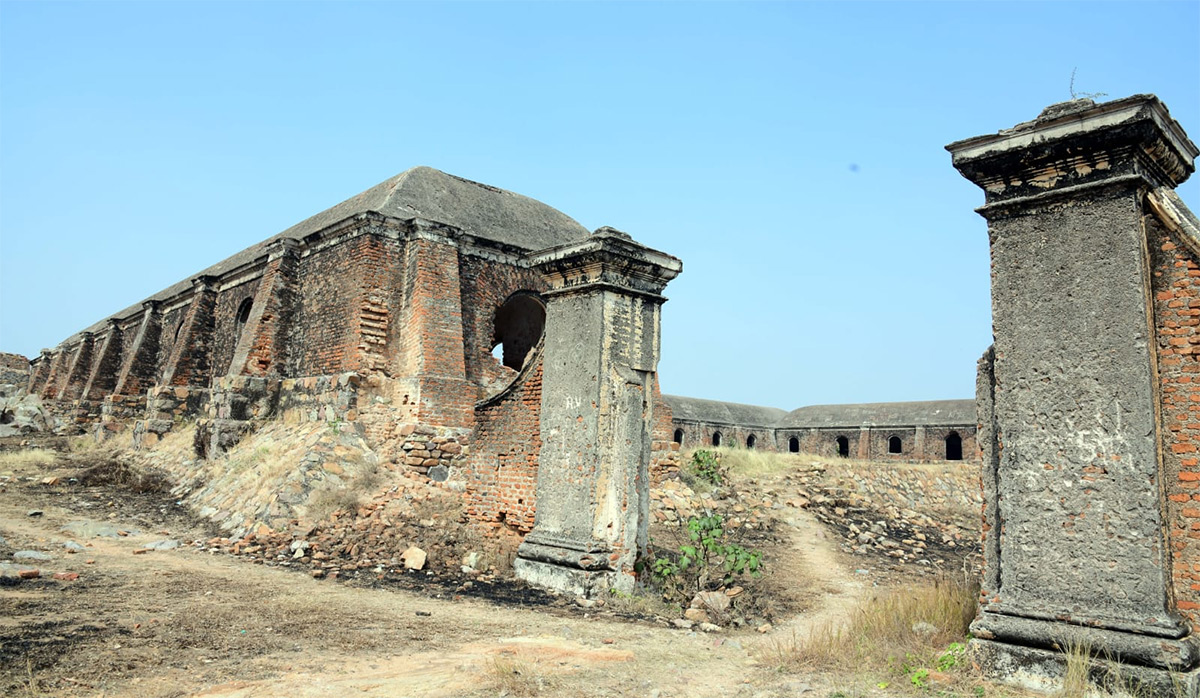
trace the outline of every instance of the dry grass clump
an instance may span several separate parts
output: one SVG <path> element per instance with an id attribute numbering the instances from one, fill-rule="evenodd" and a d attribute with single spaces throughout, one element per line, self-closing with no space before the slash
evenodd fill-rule
<path id="1" fill-rule="evenodd" d="M 732 476 L 740 478 L 763 477 L 796 470 L 804 463 L 796 454 L 777 453 L 760 450 L 737 447 L 723 447 L 711 449 L 719 453 L 722 464 Z"/>
<path id="2" fill-rule="evenodd" d="M 545 678 L 533 665 L 518 658 L 504 657 L 495 657 L 485 669 L 487 686 L 499 695 L 520 698 L 532 698 L 542 695 L 549 687 Z M 554 695 L 552 691 L 545 695 Z"/>
<path id="3" fill-rule="evenodd" d="M 948 670 L 963 663 L 955 656 L 946 654 L 952 643 L 964 643 L 970 623 L 976 613 L 977 584 L 944 579 L 925 586 L 908 585 L 866 600 L 857 607 L 848 620 L 835 620 L 813 627 L 808 636 L 773 642 L 763 649 L 762 661 L 786 671 L 821 669 L 852 671 L 856 673 L 879 673 L 896 672 L 908 675 Z"/>
<path id="4" fill-rule="evenodd" d="M 158 471 L 133 465 L 128 459 L 120 457 L 116 450 L 98 450 L 82 455 L 71 455 L 71 461 L 81 468 L 72 476 L 80 486 L 107 486 L 134 493 L 165 493 L 171 490 L 172 484 L 166 475 Z"/>
<path id="5" fill-rule="evenodd" d="M 18 468 L 36 466 L 50 466 L 58 460 L 60 454 L 42 449 L 23 450 L 0 453 L 0 467 L 7 468 Z"/>

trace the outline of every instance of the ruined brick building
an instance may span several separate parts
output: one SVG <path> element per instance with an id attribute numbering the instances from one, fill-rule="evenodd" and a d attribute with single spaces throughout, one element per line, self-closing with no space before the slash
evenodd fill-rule
<path id="1" fill-rule="evenodd" d="M 809 453 L 866 460 L 893 460 L 911 462 L 977 460 L 975 437 L 977 426 L 974 400 L 963 400 L 806 406 L 787 413 L 780 409 L 665 395 L 665 400 L 672 413 L 672 440 L 683 447 L 710 446 L 734 446 L 778 452 Z"/>
<path id="2" fill-rule="evenodd" d="M 442 482 L 452 477 L 462 484 L 471 515 L 527 533 L 534 529 L 538 466 L 558 444 L 545 444 L 540 436 L 548 428 L 542 393 L 555 394 L 554 405 L 586 422 L 584 412 L 609 399 L 627 422 L 612 424 L 600 419 L 588 447 L 559 455 L 572 463 L 615 431 L 632 430 L 621 442 L 652 446 L 634 451 L 638 461 L 658 463 L 673 458 L 668 412 L 657 389 L 660 290 L 682 269 L 678 260 L 639 245 L 624 234 L 604 227 L 592 233 L 559 211 L 519 195 L 420 166 L 377 185 L 76 334 L 34 360 L 28 387 L 76 428 L 104 434 L 131 430 L 136 444 L 149 445 L 184 420 L 198 420 L 196 450 L 202 457 L 224 450 L 266 420 L 352 423 L 389 466 L 417 469 Z M 619 526 L 609 526 L 603 546 L 627 557 L 637 546 Z M 580 404 L 590 385 L 609 391 Z M 595 366 L 573 364 L 596 347 Z M 542 357 L 548 349 L 560 357 L 548 365 Z M 631 493 L 614 492 L 596 496 L 620 499 Z M 586 469 L 606 468 L 592 456 Z M 557 320 L 560 332 L 545 332 Z"/>
<path id="3" fill-rule="evenodd" d="M 257 420 L 280 418 L 360 422 L 373 444 L 395 462 L 444 479 L 454 467 L 472 473 L 479 487 L 478 514 L 504 518 L 527 530 L 532 524 L 537 441 L 541 359 L 547 280 L 528 261 L 531 252 L 589 238 L 589 232 L 565 214 L 526 197 L 421 167 L 405 172 L 86 329 L 33 360 L 30 388 L 80 427 L 117 431 L 132 428 L 141 442 L 152 441 L 182 419 L 200 418 L 205 426 L 201 452 L 226 448 Z M 669 450 L 666 430 L 659 440 Z"/>

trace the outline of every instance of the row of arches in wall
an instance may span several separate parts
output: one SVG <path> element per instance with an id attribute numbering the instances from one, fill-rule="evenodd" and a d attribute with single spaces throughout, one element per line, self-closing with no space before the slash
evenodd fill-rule
<path id="1" fill-rule="evenodd" d="M 950 461 L 962 460 L 962 437 L 955 431 L 951 431 L 944 439 L 944 459 Z M 888 438 L 888 454 L 903 454 L 903 441 L 899 436 L 893 435 Z M 837 455 L 841 457 L 849 457 L 849 439 L 845 436 L 838 436 L 836 440 L 837 446 Z M 797 442 L 797 438 L 793 437 L 791 442 Z"/>
<path id="2" fill-rule="evenodd" d="M 953 461 L 962 460 L 963 456 L 961 435 L 955 431 L 951 431 L 944 439 L 944 460 Z M 850 457 L 850 445 L 849 438 L 843 435 L 836 438 L 837 450 L 837 455 L 841 457 Z M 888 454 L 903 454 L 903 442 L 900 436 L 893 435 L 888 438 Z M 798 437 L 791 436 L 788 443 L 788 451 L 792 453 L 800 453 L 800 442 Z M 723 442 L 723 434 L 719 431 L 714 431 L 710 438 L 711 445 L 715 447 L 721 446 Z M 673 436 L 674 443 L 682 445 L 684 437 L 684 429 L 676 429 Z M 751 434 L 746 437 L 745 446 L 749 449 L 755 448 L 757 441 L 756 435 Z"/>

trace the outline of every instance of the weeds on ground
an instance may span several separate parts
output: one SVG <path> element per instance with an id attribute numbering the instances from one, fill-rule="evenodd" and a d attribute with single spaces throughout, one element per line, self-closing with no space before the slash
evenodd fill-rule
<path id="1" fill-rule="evenodd" d="M 368 494 L 375 491 L 380 485 L 383 477 L 377 468 L 367 471 L 363 471 L 348 479 L 337 484 L 330 483 L 325 487 L 314 492 L 310 498 L 307 511 L 309 516 L 315 521 L 322 520 L 335 511 L 356 512 Z"/>
<path id="2" fill-rule="evenodd" d="M 738 539 L 740 528 L 728 529 L 723 515 L 707 510 L 679 521 L 668 544 L 660 545 L 652 541 L 644 565 L 651 585 L 669 603 L 688 604 L 696 593 L 724 586 L 743 575 L 758 578 L 762 569 L 762 553 L 745 547 Z M 691 477 L 712 486 L 720 486 L 726 482 L 728 476 L 719 453 L 704 449 L 694 451 L 686 469 Z"/>
<path id="3" fill-rule="evenodd" d="M 14 468 L 36 466 L 45 466 L 53 464 L 60 456 L 54 452 L 41 449 L 24 450 L 0 453 L 0 468 Z"/>
<path id="4" fill-rule="evenodd" d="M 1063 641 L 1058 644 L 1065 656 L 1065 665 L 1061 685 L 1052 698 L 1099 698 L 1108 696 L 1126 698 L 1169 698 L 1142 684 L 1122 670 L 1122 665 L 1105 654 L 1096 652 L 1087 642 Z M 1170 698 L 1184 698 L 1188 695 L 1179 677 L 1172 674 L 1173 688 Z"/>
<path id="5" fill-rule="evenodd" d="M 134 493 L 167 493 L 173 485 L 164 473 L 152 469 L 137 467 L 115 450 L 105 451 L 98 450 L 82 456 L 72 455 L 71 460 L 76 464 L 82 466 L 72 477 L 80 486 L 107 486 Z"/>
<path id="6" fill-rule="evenodd" d="M 486 669 L 486 680 L 490 688 L 502 695 L 523 698 L 530 698 L 542 695 L 544 689 L 549 688 L 546 678 L 531 664 L 516 658 L 495 657 Z"/>
<path id="7" fill-rule="evenodd" d="M 965 645 L 968 627 L 976 612 L 978 584 L 943 578 L 927 586 L 906 586 L 866 600 L 855 609 L 848 620 L 827 622 L 811 629 L 807 636 L 771 642 L 760 648 L 760 661 L 788 673 L 819 669 L 885 676 L 890 681 L 903 681 L 915 688 L 924 689 L 937 678 L 963 671 L 968 664 L 965 660 Z"/>

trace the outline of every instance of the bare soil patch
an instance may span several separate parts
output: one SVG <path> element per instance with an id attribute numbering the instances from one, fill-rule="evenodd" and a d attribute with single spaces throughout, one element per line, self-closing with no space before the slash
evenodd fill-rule
<path id="1" fill-rule="evenodd" d="M 0 461 L 0 559 L 38 568 L 38 578 L 20 579 L 6 571 L 0 591 L 0 695 L 255 696 L 375 695 L 380 696 L 749 696 L 828 695 L 843 684 L 837 676 L 779 674 L 759 664 L 763 643 L 803 629 L 817 620 L 846 612 L 877 580 L 854 571 L 830 530 L 809 513 L 789 508 L 777 520 L 748 530 L 748 541 L 765 548 L 770 575 L 764 581 L 770 616 L 774 629 L 762 634 L 748 624 L 711 633 L 677 629 L 660 613 L 617 601 L 591 608 L 503 577 L 446 573 L 350 571 L 339 579 L 314 579 L 307 568 L 282 566 L 283 560 L 228 554 L 228 547 L 210 544 L 216 535 L 154 484 L 131 488 L 128 479 L 81 476 L 89 464 L 67 454 L 51 463 Z M 88 524 L 82 530 L 114 529 L 118 534 L 85 537 L 63 528 L 69 524 Z M 12 554 L 26 549 L 50 556 L 48 560 L 20 562 Z M 176 549 L 144 551 L 149 543 L 179 541 Z M 68 542 L 83 548 L 69 553 Z"/>

